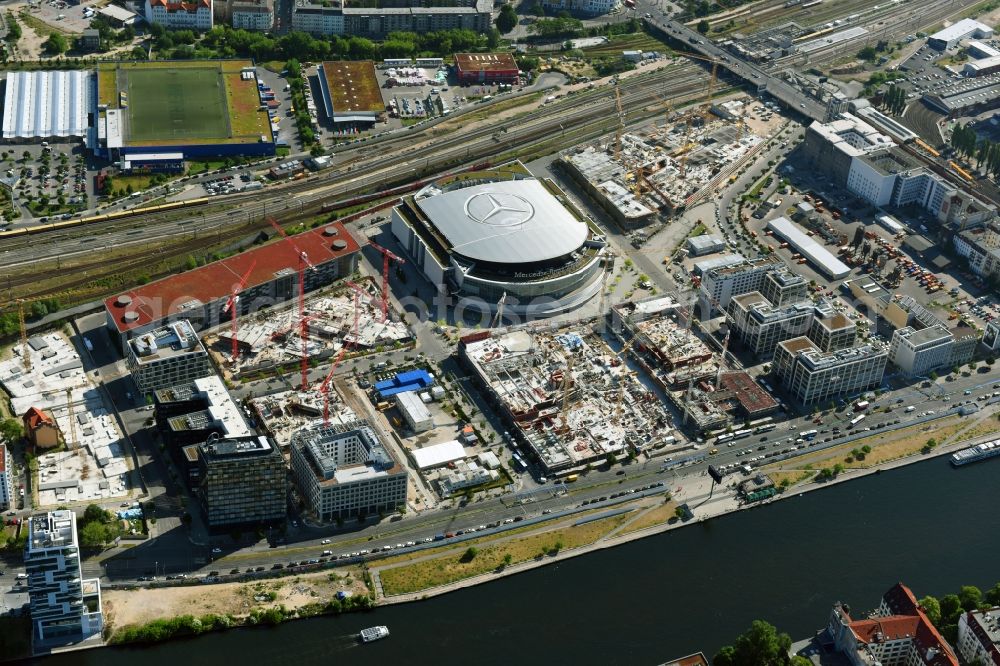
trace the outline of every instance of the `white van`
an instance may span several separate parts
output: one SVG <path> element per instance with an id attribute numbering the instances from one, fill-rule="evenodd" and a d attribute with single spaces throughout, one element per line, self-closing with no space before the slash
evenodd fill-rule
<path id="1" fill-rule="evenodd" d="M 25 573 L 20 573 L 15 576 L 16 580 L 26 580 L 29 576 Z"/>

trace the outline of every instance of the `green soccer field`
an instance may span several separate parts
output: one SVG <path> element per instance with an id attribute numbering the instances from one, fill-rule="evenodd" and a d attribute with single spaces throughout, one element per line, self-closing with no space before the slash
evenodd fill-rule
<path id="1" fill-rule="evenodd" d="M 225 87 L 221 71 L 217 68 L 177 68 L 122 71 L 128 98 L 129 140 L 138 142 L 172 139 L 228 138 L 230 133 Z"/>

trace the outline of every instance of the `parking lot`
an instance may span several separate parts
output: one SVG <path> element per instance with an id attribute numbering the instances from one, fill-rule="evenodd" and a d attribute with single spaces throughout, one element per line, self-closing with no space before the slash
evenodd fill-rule
<path id="1" fill-rule="evenodd" d="M 68 217 L 87 208 L 93 193 L 92 179 L 88 177 L 88 159 L 81 143 L 50 143 L 7 145 L 0 154 L 5 176 L 16 181 L 13 189 L 14 203 L 20 208 L 21 216 L 17 222 L 36 221 L 47 221 L 61 217 Z"/>

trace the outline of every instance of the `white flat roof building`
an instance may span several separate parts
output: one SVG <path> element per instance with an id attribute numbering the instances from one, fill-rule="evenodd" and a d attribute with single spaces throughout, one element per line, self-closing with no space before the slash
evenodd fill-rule
<path id="1" fill-rule="evenodd" d="M 431 429 L 433 426 L 433 419 L 428 409 L 419 397 L 417 391 L 408 391 L 395 394 L 396 404 L 407 423 L 412 430 L 417 433 Z"/>
<path id="2" fill-rule="evenodd" d="M 53 137 L 84 137 L 88 130 L 88 114 L 96 111 L 96 86 L 95 73 L 91 71 L 73 70 L 69 71 L 8 71 L 4 107 L 2 136 L 4 140 L 31 139 Z"/>
<path id="3" fill-rule="evenodd" d="M 971 18 L 965 18 L 938 32 L 931 35 L 928 39 L 928 45 L 938 50 L 947 50 L 958 44 L 961 40 L 971 37 L 979 39 L 987 39 L 992 37 L 994 30 L 990 27 Z"/>
<path id="4" fill-rule="evenodd" d="M 850 273 L 850 268 L 816 241 L 807 235 L 793 222 L 784 217 L 780 217 L 768 222 L 768 228 L 772 230 L 780 237 L 786 241 L 830 279 L 841 279 Z"/>
<path id="5" fill-rule="evenodd" d="M 467 457 L 466 451 L 459 441 L 454 440 L 410 451 L 411 456 L 418 469 L 426 469 L 440 466 L 454 461 L 463 459 Z"/>

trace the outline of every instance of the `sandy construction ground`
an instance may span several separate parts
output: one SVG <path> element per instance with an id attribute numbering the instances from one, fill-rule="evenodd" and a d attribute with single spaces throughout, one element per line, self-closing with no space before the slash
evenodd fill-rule
<path id="1" fill-rule="evenodd" d="M 143 624 L 159 618 L 170 618 L 182 615 L 228 614 L 238 617 L 246 616 L 254 608 L 267 608 L 282 605 L 289 609 L 298 608 L 309 604 L 330 601 L 338 591 L 345 590 L 357 594 L 368 593 L 358 568 L 345 568 L 273 579 L 265 579 L 247 582 L 196 585 L 128 590 L 107 590 L 102 593 L 106 624 L 113 629 L 132 624 Z M 270 600 L 270 593 L 274 593 L 274 599 Z"/>

